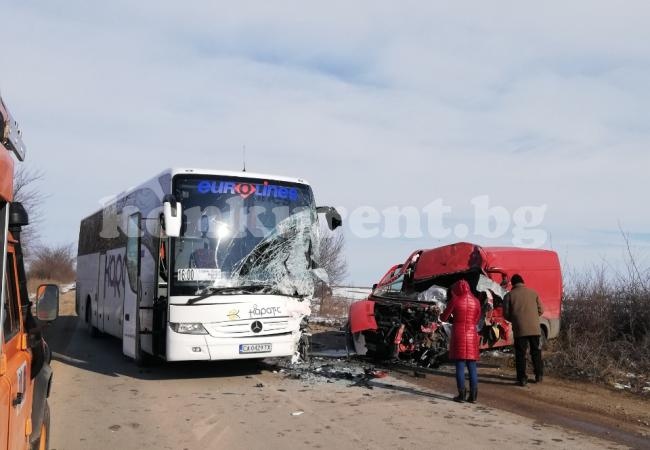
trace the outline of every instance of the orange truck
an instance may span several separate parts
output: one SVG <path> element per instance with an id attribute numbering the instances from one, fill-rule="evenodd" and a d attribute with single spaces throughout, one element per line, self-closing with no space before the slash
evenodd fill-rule
<path id="1" fill-rule="evenodd" d="M 50 365 L 51 354 L 41 334 L 41 325 L 55 319 L 58 314 L 58 287 L 54 285 L 43 285 L 38 287 L 34 306 L 28 296 L 21 241 L 21 231 L 28 223 L 28 214 L 19 202 L 13 202 L 14 160 L 23 161 L 25 156 L 25 148 L 16 123 L 0 97 L 0 275 L 1 279 L 0 312 L 0 397 L 0 449 L 48 449 L 50 415 L 47 400 L 50 391 L 52 376 Z"/>

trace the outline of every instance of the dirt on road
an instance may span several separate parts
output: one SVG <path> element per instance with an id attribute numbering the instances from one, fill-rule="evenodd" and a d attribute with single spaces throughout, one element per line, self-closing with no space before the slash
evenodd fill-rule
<path id="1" fill-rule="evenodd" d="M 546 395 L 552 395 L 554 389 L 569 389 L 551 378 L 542 385 L 522 389 L 511 386 L 506 378 L 482 369 L 479 404 L 458 404 L 452 401 L 453 381 L 447 368 L 416 379 L 406 371 L 390 370 L 389 376 L 361 385 L 345 378 L 324 378 L 317 375 L 297 376 L 289 370 L 280 370 L 273 362 L 165 363 L 143 370 L 122 355 L 120 340 L 108 337 L 91 340 L 74 314 L 74 292 L 63 296 L 61 316 L 45 333 L 54 354 L 54 384 L 50 400 L 52 412 L 51 449 L 121 448 L 191 449 L 198 448 L 270 449 L 281 448 L 372 448 L 411 449 L 443 446 L 453 448 L 610 448 L 647 447 L 648 437 L 631 428 L 620 427 L 622 435 L 603 434 L 586 410 L 575 415 L 578 410 L 567 403 L 558 407 L 565 416 L 596 425 L 594 429 L 564 420 L 559 423 L 548 417 L 558 413 L 540 407 Z M 340 351 L 338 331 L 316 330 L 316 351 Z M 615 397 L 626 411 L 637 411 L 633 398 Z M 366 366 L 364 361 L 347 361 L 342 358 L 335 362 L 341 366 Z M 302 367 L 306 373 L 318 371 L 316 366 Z M 323 365 L 337 358 L 322 357 Z"/>
<path id="2" fill-rule="evenodd" d="M 479 365 L 479 398 L 481 404 L 531 418 L 540 423 L 559 425 L 584 433 L 608 439 L 636 448 L 650 448 L 650 396 L 638 395 L 616 390 L 597 384 L 546 376 L 541 384 L 530 383 L 524 388 L 515 385 L 514 356 L 511 352 L 494 352 L 482 353 Z M 375 363 L 377 367 L 389 370 L 395 377 L 422 387 L 452 393 L 456 390 L 454 368 L 451 364 L 435 369 L 400 367 Z M 345 335 L 331 326 L 315 326 L 314 351 L 345 347 Z"/>

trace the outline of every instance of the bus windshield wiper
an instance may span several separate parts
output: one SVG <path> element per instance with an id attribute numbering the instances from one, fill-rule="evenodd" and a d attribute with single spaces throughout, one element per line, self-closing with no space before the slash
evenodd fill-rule
<path id="1" fill-rule="evenodd" d="M 259 284 L 254 284 L 250 285 L 246 285 L 223 287 L 210 287 L 206 288 L 206 292 L 196 297 L 192 298 L 186 303 L 190 305 L 194 304 L 213 295 L 223 293 L 231 293 L 240 291 L 244 291 L 247 293 L 254 293 L 272 287 L 271 285 Z"/>

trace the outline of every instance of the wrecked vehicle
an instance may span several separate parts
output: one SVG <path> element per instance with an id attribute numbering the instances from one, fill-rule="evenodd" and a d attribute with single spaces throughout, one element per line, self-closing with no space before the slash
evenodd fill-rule
<path id="1" fill-rule="evenodd" d="M 452 284 L 461 279 L 468 281 L 475 296 L 482 302 L 482 316 L 477 328 L 481 338 L 481 350 L 512 345 L 514 341 L 510 324 L 503 316 L 503 300 L 510 287 L 510 278 L 516 273 L 521 274 L 529 287 L 537 291 L 546 311 L 541 319 L 542 340 L 554 338 L 559 334 L 562 291 L 562 279 L 558 256 L 554 251 L 508 247 L 485 247 L 463 242 L 427 250 L 417 250 L 410 255 L 405 263 L 393 266 L 373 288 L 369 298 L 351 304 L 347 326 L 348 347 L 360 355 L 365 355 L 380 359 L 397 359 L 410 361 L 425 367 L 435 367 L 445 360 L 448 349 L 451 324 L 440 322 L 439 317 L 447 304 L 447 291 Z"/>
<path id="2" fill-rule="evenodd" d="M 123 353 L 140 363 L 155 357 L 166 361 L 215 360 L 272 357 L 298 357 L 307 347 L 305 328 L 311 311 L 310 303 L 317 285 L 326 281 L 326 273 L 317 264 L 319 213 L 323 213 L 331 229 L 341 226 L 341 216 L 331 207 L 316 207 L 311 187 L 304 180 L 259 174 L 198 169 L 170 169 L 109 201 L 100 210 L 81 221 L 77 261 L 76 308 L 91 335 L 106 333 L 122 339 Z"/>

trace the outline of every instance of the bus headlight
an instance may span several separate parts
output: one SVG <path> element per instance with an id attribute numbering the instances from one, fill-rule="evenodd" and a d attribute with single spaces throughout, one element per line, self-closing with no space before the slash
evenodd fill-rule
<path id="1" fill-rule="evenodd" d="M 178 333 L 187 334 L 192 334 L 199 335 L 208 334 L 207 330 L 204 327 L 201 323 L 169 323 L 172 330 Z"/>

